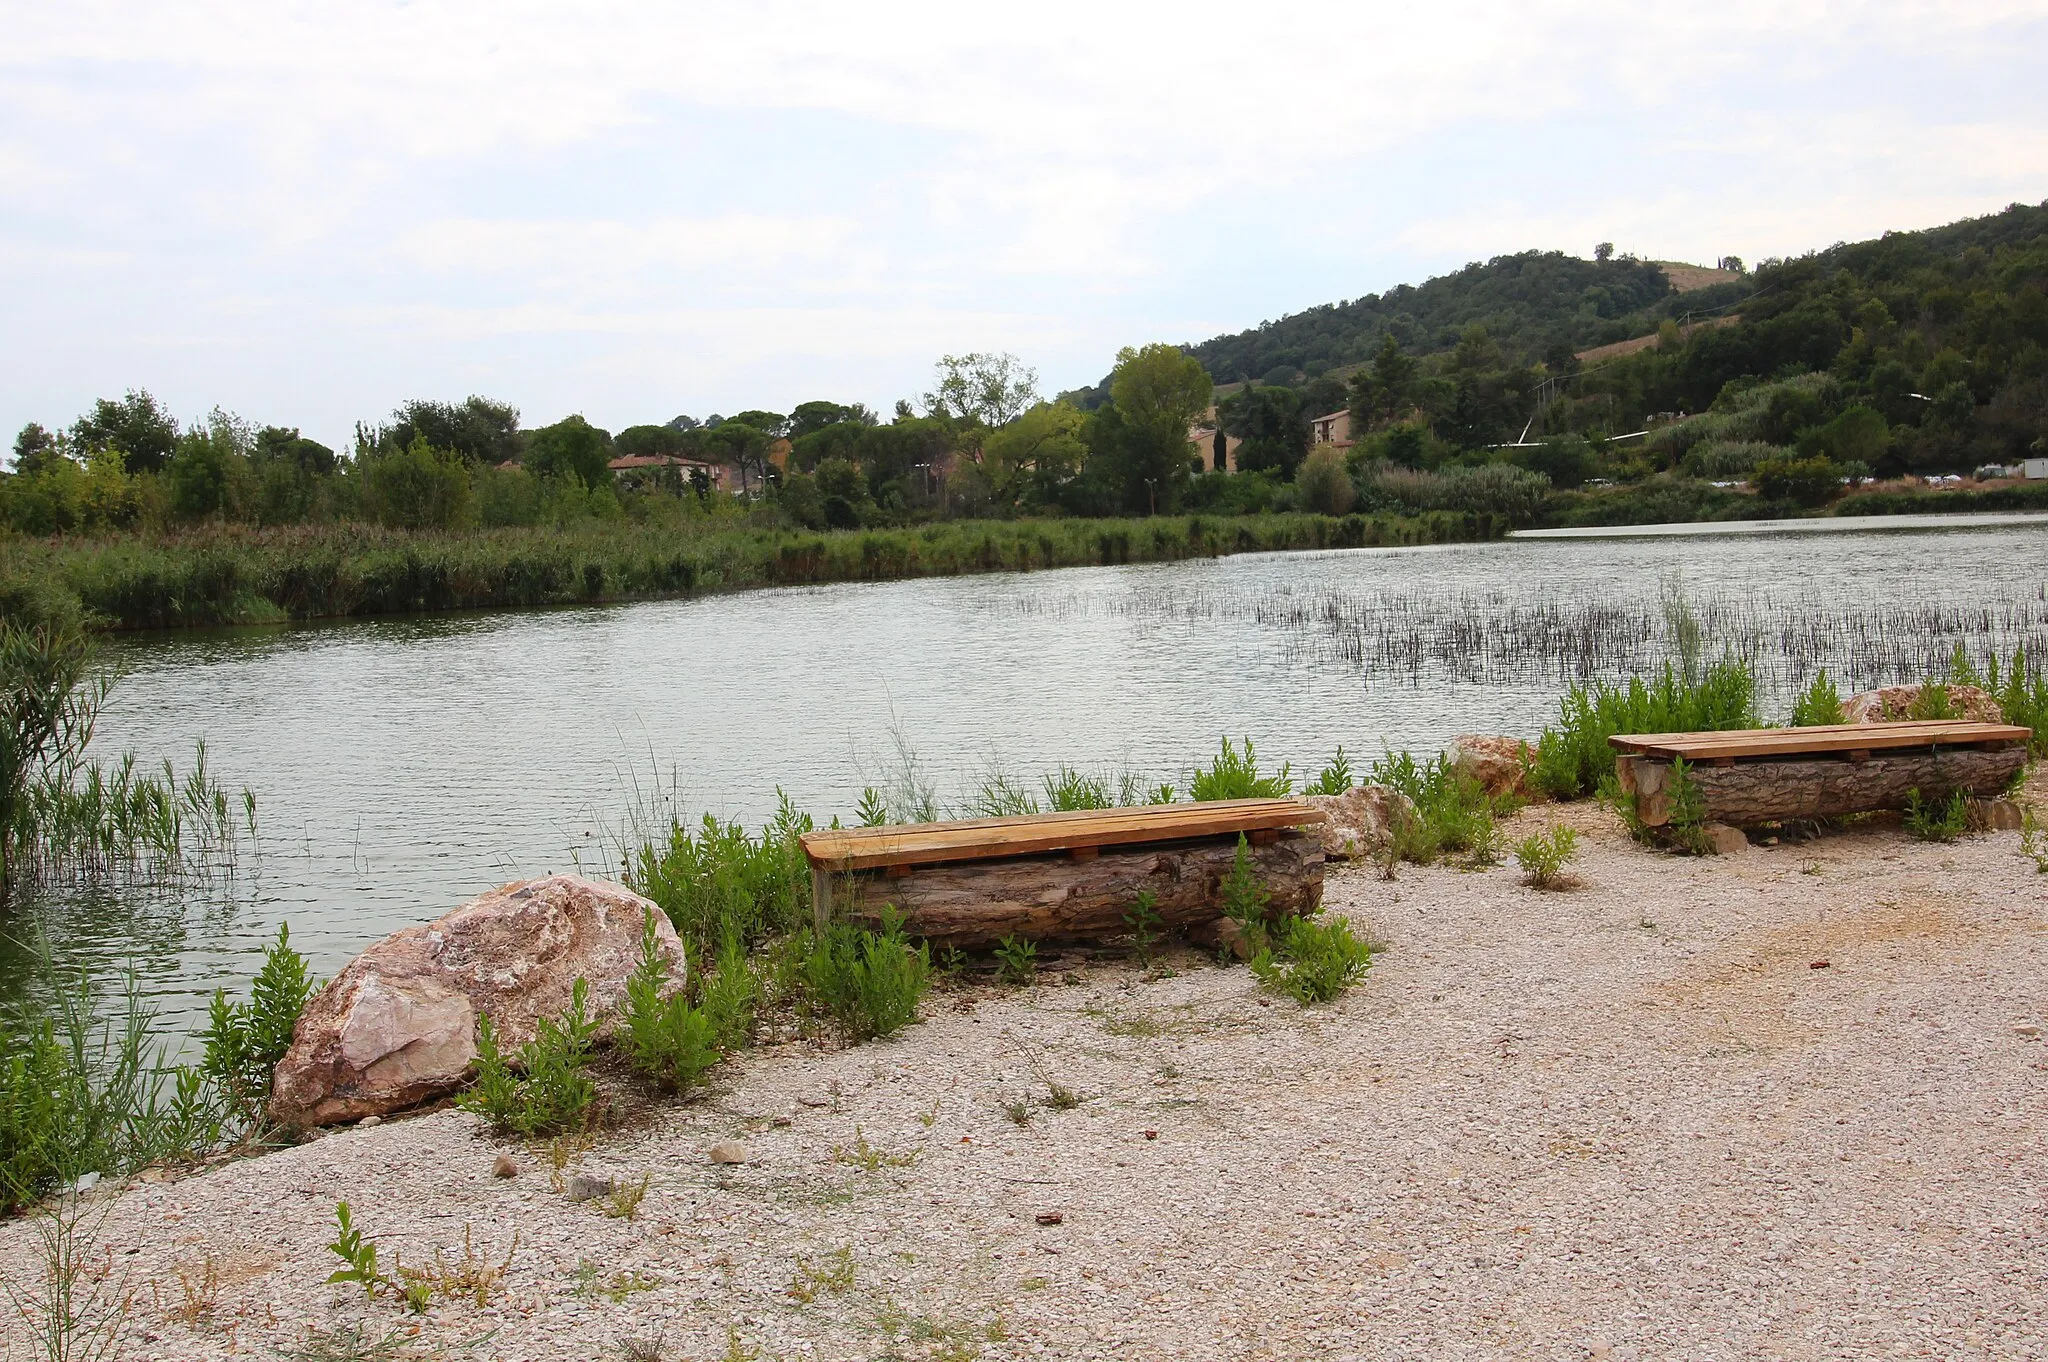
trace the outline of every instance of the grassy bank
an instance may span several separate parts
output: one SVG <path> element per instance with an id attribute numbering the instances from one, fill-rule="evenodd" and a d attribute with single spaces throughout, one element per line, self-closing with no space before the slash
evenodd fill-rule
<path id="1" fill-rule="evenodd" d="M 152 536 L 0 540 L 0 611 L 33 617 L 81 614 L 110 628 L 138 629 L 647 599 L 779 585 L 878 580 L 1177 560 L 1246 552 L 1429 544 L 1494 539 L 1509 526 L 1489 515 L 1432 513 L 1414 516 L 1331 517 L 1307 514 L 1107 520 L 952 522 L 912 528 L 816 533 L 734 527 L 590 522 L 567 528 L 509 528 L 463 532 L 407 531 L 352 524 L 265 529 L 225 526 Z"/>

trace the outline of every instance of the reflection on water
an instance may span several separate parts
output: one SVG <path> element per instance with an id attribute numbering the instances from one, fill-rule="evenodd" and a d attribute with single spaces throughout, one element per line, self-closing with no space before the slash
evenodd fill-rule
<path id="1" fill-rule="evenodd" d="M 1714 643 L 1758 653 L 1775 699 L 1817 664 L 1864 682 L 1918 676 L 1953 643 L 2048 642 L 2043 529 L 2030 526 L 1941 534 L 1854 534 L 1777 539 L 1553 541 L 1233 558 L 1204 562 L 801 589 L 629 606 L 178 635 L 118 644 L 122 670 L 98 738 L 103 750 L 181 757 L 202 736 L 221 780 L 257 791 L 263 847 L 232 885 L 191 896 L 63 895 L 16 907 L 14 930 L 42 929 L 60 961 L 132 959 L 165 1010 L 190 1025 L 215 986 L 241 987 L 280 919 L 326 975 L 380 934 L 432 917 L 491 883 L 557 869 L 614 870 L 613 830 L 635 800 L 673 792 L 677 809 L 764 820 L 781 789 L 822 818 L 846 811 L 889 762 L 896 733 L 915 749 L 944 794 L 996 763 L 1025 777 L 1064 761 L 1176 778 L 1225 733 L 1254 737 L 1262 754 L 1313 771 L 1340 741 L 1354 754 L 1442 746 L 1462 731 L 1536 732 L 1553 713 L 1560 677 L 1649 665 L 1666 654 L 1664 591 L 1676 577 Z M 18 985 L 21 956 L 0 960 Z"/>

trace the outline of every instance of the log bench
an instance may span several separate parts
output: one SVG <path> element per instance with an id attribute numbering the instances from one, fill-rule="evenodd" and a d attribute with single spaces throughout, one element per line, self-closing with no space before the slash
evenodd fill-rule
<path id="1" fill-rule="evenodd" d="M 1704 819 L 1740 827 L 1790 820 L 1813 820 L 1905 806 L 1913 789 L 1929 800 L 1960 791 L 1979 797 L 2001 793 L 2024 767 L 2032 731 L 2022 726 L 1960 721 L 1932 720 L 1794 728 L 1612 736 L 1618 780 L 1624 793 L 1633 796 L 1638 816 L 1646 826 L 1666 826 L 1672 817 L 1673 759 L 1682 758 L 1704 804 Z"/>
<path id="2" fill-rule="evenodd" d="M 1232 866 L 1240 835 L 1245 837 L 1274 915 L 1309 913 L 1321 905 L 1324 857 L 1319 836 L 1301 831 L 1325 820 L 1324 812 L 1295 799 L 1245 799 L 809 832 L 800 839 L 811 868 L 815 919 L 822 933 L 837 915 L 872 924 L 887 905 L 903 916 L 905 933 L 945 946 L 988 946 L 1007 936 L 1041 939 L 1115 934 L 1131 930 L 1125 916 L 1143 890 L 1151 890 L 1161 927 L 1178 928 L 1213 920 L 1222 914 L 1218 885 Z"/>

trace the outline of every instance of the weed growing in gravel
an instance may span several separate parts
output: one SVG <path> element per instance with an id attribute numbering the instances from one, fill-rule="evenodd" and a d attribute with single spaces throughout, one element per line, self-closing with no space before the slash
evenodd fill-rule
<path id="1" fill-rule="evenodd" d="M 354 1284 L 362 1287 L 367 1297 L 373 1298 L 380 1288 L 388 1288 L 394 1283 L 379 1270 L 377 1245 L 354 1224 L 350 1204 L 345 1199 L 336 1205 L 337 1239 L 326 1246 L 328 1250 L 342 1261 L 343 1266 L 337 1269 L 326 1279 L 328 1284 Z"/>
<path id="2" fill-rule="evenodd" d="M 1459 769 L 1449 755 L 1436 754 L 1420 762 L 1406 752 L 1389 753 L 1372 764 L 1371 783 L 1387 786 L 1409 798 L 1417 816 L 1391 829 L 1391 856 L 1426 865 L 1449 853 L 1464 852 L 1474 864 L 1490 864 L 1496 858 L 1494 818 L 1499 810 L 1475 779 Z"/>
<path id="3" fill-rule="evenodd" d="M 2034 806 L 2029 805 L 2024 808 L 2021 835 L 2021 844 L 2024 853 L 2033 860 L 2039 873 L 2048 874 L 2048 833 L 2045 833 Z"/>
<path id="4" fill-rule="evenodd" d="M 881 932 L 874 932 L 849 923 L 836 923 L 824 937 L 814 942 L 805 961 L 805 979 L 813 995 L 851 1041 L 891 1036 L 916 1019 L 918 1005 L 930 982 L 930 955 L 928 943 L 911 947 L 902 934 L 900 917 L 885 907 Z"/>
<path id="5" fill-rule="evenodd" d="M 19 1287 L 11 1277 L 0 1273 L 0 1288 L 34 1341 L 34 1354 L 51 1362 L 97 1362 L 113 1356 L 117 1334 L 133 1305 L 125 1279 L 116 1277 L 112 1251 L 98 1242 L 114 1201 L 88 1202 L 76 1192 L 66 1191 L 32 1215 L 33 1253 L 40 1270 L 34 1285 Z"/>
<path id="6" fill-rule="evenodd" d="M 1903 826 L 1917 839 L 1930 842 L 1953 843 L 1967 830 L 1969 823 L 1968 799 L 1961 790 L 1953 791 L 1944 799 L 1925 799 L 1917 788 L 1909 791 L 1907 805 L 1903 815 Z"/>
<path id="7" fill-rule="evenodd" d="M 819 1264 L 804 1258 L 797 1259 L 797 1269 L 786 1292 L 791 1298 L 806 1304 L 813 1302 L 822 1291 L 841 1295 L 853 1287 L 855 1279 L 855 1265 L 851 1247 L 843 1247 L 828 1254 Z"/>
<path id="8" fill-rule="evenodd" d="M 172 1266 L 180 1291 L 180 1301 L 162 1313 L 188 1327 L 193 1327 L 212 1316 L 218 1306 L 218 1299 L 223 1280 L 218 1263 L 211 1251 L 206 1251 L 198 1262 L 180 1261 Z"/>
<path id="9" fill-rule="evenodd" d="M 1231 868 L 1219 882 L 1219 894 L 1223 914 L 1237 924 L 1243 936 L 1252 946 L 1254 953 L 1265 947 L 1269 938 L 1268 922 L 1270 895 L 1260 882 L 1247 837 L 1240 832 Z"/>
<path id="10" fill-rule="evenodd" d="M 298 1348 L 280 1353 L 287 1362 L 376 1362 L 397 1356 L 402 1345 L 409 1341 L 402 1330 L 394 1328 L 381 1335 L 373 1334 L 365 1321 L 354 1321 L 329 1329 L 312 1328 Z"/>
<path id="11" fill-rule="evenodd" d="M 850 1146 L 833 1146 L 832 1157 L 835 1162 L 851 1165 L 869 1173 L 877 1172 L 886 1167 L 906 1167 L 916 1162 L 920 1151 L 912 1150 L 899 1154 L 891 1154 L 867 1141 L 863 1131 L 856 1125 L 856 1141 Z"/>
<path id="12" fill-rule="evenodd" d="M 1557 890 L 1571 887 L 1574 881 L 1564 868 L 1578 854 L 1578 835 L 1574 829 L 1561 825 L 1552 828 L 1548 834 L 1537 833 L 1522 839 L 1515 846 L 1515 857 L 1525 876 L 1525 883 L 1540 890 Z"/>
<path id="13" fill-rule="evenodd" d="M 1371 946 L 1355 937 L 1348 922 L 1339 916 L 1320 920 L 1290 918 L 1282 931 L 1279 953 L 1269 948 L 1254 954 L 1249 967 L 1263 985 L 1307 1005 L 1332 1000 L 1365 974 L 1371 960 Z"/>
<path id="14" fill-rule="evenodd" d="M 572 1001 L 559 1017 L 540 1019 L 535 1038 L 519 1048 L 516 1056 L 524 1076 L 520 1076 L 501 1052 L 488 1014 L 478 1016 L 478 1076 L 473 1086 L 457 1098 L 458 1105 L 486 1117 L 496 1131 L 530 1136 L 559 1132 L 582 1125 L 596 1096 L 596 1085 L 584 1071 L 599 1022 L 589 1014 L 587 981 L 579 977 L 572 982 Z"/>
<path id="15" fill-rule="evenodd" d="M 605 1200 L 602 1208 L 607 1217 L 632 1221 L 636 1218 L 638 1210 L 651 1184 L 651 1173 L 643 1172 L 637 1182 L 616 1182 Z"/>
<path id="16" fill-rule="evenodd" d="M 664 1362 L 666 1354 L 666 1340 L 662 1335 L 649 1338 L 631 1338 L 618 1341 L 617 1348 L 621 1362 Z"/>
<path id="17" fill-rule="evenodd" d="M 1020 1097 L 1005 1100 L 1002 1104 L 1004 1115 L 1015 1125 L 1021 1128 L 1027 1125 L 1031 1118 L 1031 1107 L 1028 1097 Z"/>
<path id="18" fill-rule="evenodd" d="M 1151 889 L 1143 889 L 1138 892 L 1131 907 L 1123 915 L 1124 921 L 1130 929 L 1133 947 L 1142 961 L 1149 964 L 1155 948 L 1163 933 L 1163 921 L 1157 910 L 1157 896 Z"/>
<path id="19" fill-rule="evenodd" d="M 519 1235 L 515 1232 L 502 1260 L 495 1262 L 477 1251 L 473 1243 L 473 1227 L 465 1222 L 461 1258 L 451 1264 L 440 1249 L 436 1249 L 432 1266 L 428 1268 L 399 1267 L 400 1276 L 410 1285 L 422 1286 L 434 1295 L 468 1300 L 480 1309 L 488 1306 L 495 1292 L 504 1280 L 519 1246 Z"/>
<path id="20" fill-rule="evenodd" d="M 1035 981 L 1037 969 L 1037 949 L 1034 942 L 1007 934 L 1001 939 L 994 952 L 998 962 L 998 975 L 1001 980 L 1014 986 L 1025 986 Z"/>
<path id="21" fill-rule="evenodd" d="M 638 1271 L 618 1270 L 605 1277 L 600 1266 L 588 1259 L 580 1259 L 577 1265 L 575 1294 L 582 1296 L 601 1296 L 616 1304 L 624 1303 L 631 1295 L 656 1289 L 660 1284 L 658 1279 Z"/>

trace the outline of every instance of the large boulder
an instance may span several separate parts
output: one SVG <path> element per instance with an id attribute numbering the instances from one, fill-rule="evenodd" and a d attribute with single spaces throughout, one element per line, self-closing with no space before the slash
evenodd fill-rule
<path id="1" fill-rule="evenodd" d="M 1476 782 L 1490 797 L 1525 794 L 1529 768 L 1534 759 L 1534 751 L 1526 741 L 1511 737 L 1475 735 L 1461 735 L 1456 740 L 1452 757 L 1456 769 Z"/>
<path id="2" fill-rule="evenodd" d="M 1357 786 L 1340 795 L 1305 795 L 1305 802 L 1326 812 L 1327 820 L 1317 828 L 1327 859 L 1368 859 L 1389 843 L 1399 828 L 1412 825 L 1418 816 L 1412 802 L 1402 793 L 1382 785 Z"/>
<path id="3" fill-rule="evenodd" d="M 1856 694 L 1843 703 L 1846 722 L 1857 724 L 1897 721 L 1913 718 L 1913 709 L 1920 699 L 1925 687 L 1916 684 L 1887 687 Z M 2000 723 L 2004 721 L 2003 709 L 1997 700 L 1979 687 L 1952 683 L 1946 687 L 1950 715 L 1956 719 L 1979 722 Z"/>
<path id="4" fill-rule="evenodd" d="M 463 1082 L 477 1056 L 476 1025 L 479 1013 L 489 1014 L 500 1046 L 508 1051 L 534 1038 L 540 1019 L 559 1015 L 570 1003 L 575 979 L 587 981 L 589 1010 L 605 1022 L 599 1034 L 607 1034 L 639 957 L 643 929 L 651 919 L 672 980 L 684 978 L 684 948 L 659 907 L 620 885 L 567 874 L 502 885 L 424 926 L 403 929 L 370 947 L 311 999 L 297 1023 L 293 1045 L 276 1070 L 269 1113 L 284 1126 L 305 1128 L 391 1112 L 452 1091 Z"/>

